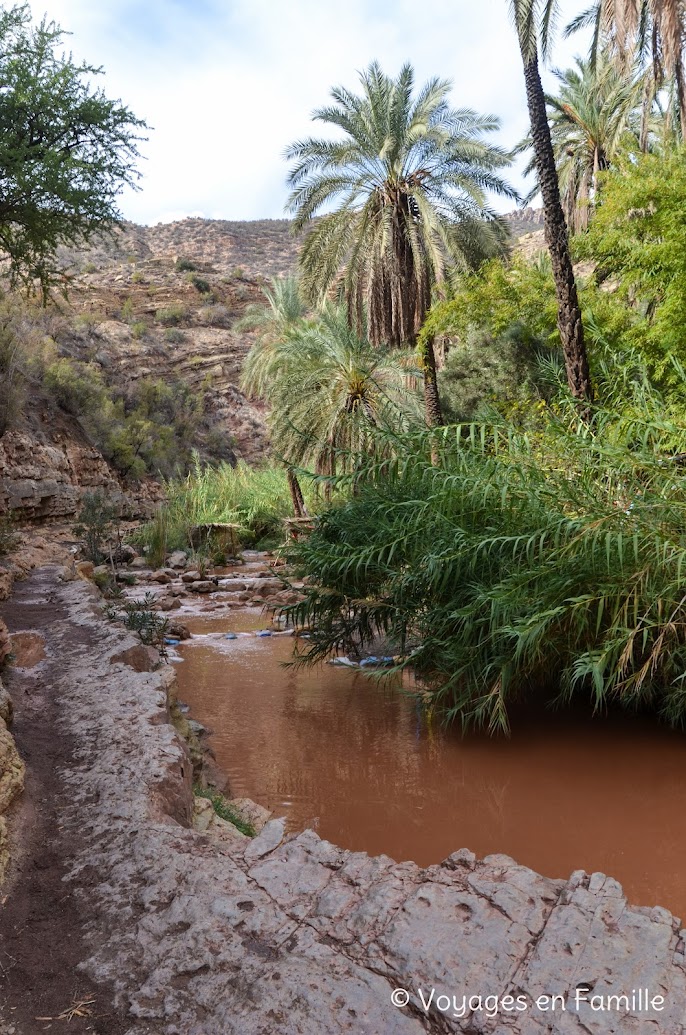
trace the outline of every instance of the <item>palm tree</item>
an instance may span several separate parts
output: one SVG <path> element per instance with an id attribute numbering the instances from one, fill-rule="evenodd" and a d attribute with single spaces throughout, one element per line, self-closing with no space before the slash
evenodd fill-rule
<path id="1" fill-rule="evenodd" d="M 647 65 L 652 79 L 652 85 L 645 98 L 651 104 L 657 92 L 670 80 L 674 85 L 678 107 L 682 141 L 686 132 L 686 71 L 684 67 L 684 43 L 686 39 L 686 8 L 682 0 L 595 0 L 592 6 L 572 21 L 565 31 L 568 35 L 589 24 L 593 25 L 593 36 L 590 59 L 595 62 L 602 47 L 610 45 L 622 62 L 633 61 L 636 55 Z"/>
<path id="2" fill-rule="evenodd" d="M 523 65 L 535 166 L 543 204 L 546 243 L 550 254 L 558 306 L 558 326 L 563 348 L 568 385 L 573 396 L 586 403 L 592 403 L 593 394 L 588 361 L 584 340 L 582 318 L 569 248 L 567 229 L 561 198 L 556 166 L 538 60 L 539 29 L 545 57 L 550 43 L 550 27 L 554 19 L 556 0 L 508 0 L 518 38 Z"/>
<path id="3" fill-rule="evenodd" d="M 304 324 L 307 310 L 302 298 L 298 281 L 296 277 L 271 278 L 270 285 L 262 290 L 267 304 L 253 304 L 247 307 L 243 317 L 236 324 L 236 330 L 257 330 L 259 334 L 245 361 L 241 377 L 241 388 L 251 397 L 264 397 L 270 385 L 272 366 L 275 362 L 279 342 L 297 327 Z M 303 494 L 293 467 L 287 464 L 287 476 L 295 517 L 300 518 L 308 516 Z"/>
<path id="4" fill-rule="evenodd" d="M 502 248 L 504 239 L 503 225 L 486 201 L 488 192 L 515 198 L 515 192 L 497 175 L 511 157 L 484 139 L 500 125 L 494 117 L 448 107 L 449 82 L 434 78 L 414 94 L 414 69 L 405 64 L 395 80 L 384 74 L 376 62 L 360 75 L 362 91 L 359 95 L 339 86 L 331 91 L 335 104 L 315 110 L 313 118 L 343 132 L 336 140 L 309 138 L 289 146 L 285 156 L 293 162 L 288 181 L 292 190 L 287 203 L 297 231 L 310 226 L 301 254 L 302 281 L 307 298 L 320 304 L 338 282 L 344 290 L 351 322 L 361 335 L 365 326 L 371 343 L 396 348 L 413 344 L 429 307 L 433 287 L 443 281 L 448 267 L 458 264 L 469 266 Z"/>
<path id="5" fill-rule="evenodd" d="M 262 385 L 261 396 L 270 405 L 269 422 L 272 440 L 288 467 L 307 466 L 320 475 L 333 475 L 342 470 L 349 470 L 356 456 L 362 456 L 378 449 L 378 430 L 403 428 L 411 419 L 411 410 L 416 408 L 413 394 L 406 386 L 408 370 L 399 360 L 399 355 L 374 347 L 351 328 L 345 308 L 326 306 L 318 318 L 293 328 L 276 340 L 269 354 L 265 350 L 252 357 L 244 373 L 245 386 Z"/>
<path id="6" fill-rule="evenodd" d="M 645 83 L 645 75 L 624 75 L 605 54 L 597 64 L 577 58 L 575 68 L 554 72 L 560 86 L 558 96 L 546 95 L 551 135 L 564 211 L 568 227 L 573 233 L 587 228 L 590 213 L 598 193 L 598 174 L 607 169 L 624 145 L 640 150 L 641 106 Z M 532 146 L 529 136 L 518 149 L 523 150 Z M 524 173 L 529 174 L 535 168 L 533 159 Z"/>

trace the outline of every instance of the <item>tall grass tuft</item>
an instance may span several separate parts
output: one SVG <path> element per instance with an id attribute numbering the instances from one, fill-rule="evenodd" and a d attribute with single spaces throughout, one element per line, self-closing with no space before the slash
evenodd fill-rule
<path id="1" fill-rule="evenodd" d="M 597 377 L 608 404 L 588 427 L 563 406 L 557 415 L 545 409 L 528 434 L 504 422 L 444 428 L 436 438 L 425 432 L 406 437 L 394 459 L 367 462 L 356 474 L 348 501 L 324 514 L 311 536 L 291 549 L 296 570 L 311 577 L 305 601 L 287 610 L 292 619 L 315 629 L 303 660 L 315 661 L 337 650 L 370 642 L 379 632 L 392 637 L 427 684 L 447 718 L 495 732 L 508 732 L 510 706 L 515 700 L 541 694 L 564 703 L 581 694 L 601 711 L 613 702 L 656 711 L 673 725 L 684 725 L 686 712 L 686 425 L 636 371 L 627 374 L 620 394 L 621 370 L 605 369 Z"/>
<path id="2" fill-rule="evenodd" d="M 147 548 L 147 555 L 153 564 L 161 564 L 168 553 L 176 549 L 193 549 L 194 542 L 192 532 L 196 526 L 217 522 L 238 524 L 237 540 L 244 547 L 280 544 L 284 538 L 283 519 L 292 516 L 292 505 L 285 469 L 275 466 L 253 468 L 242 462 L 233 467 L 227 463 L 214 467 L 204 466 L 196 459 L 194 469 L 185 479 L 166 483 L 167 499 L 153 520 L 138 532 L 138 542 Z M 311 507 L 315 503 L 307 497 Z"/>

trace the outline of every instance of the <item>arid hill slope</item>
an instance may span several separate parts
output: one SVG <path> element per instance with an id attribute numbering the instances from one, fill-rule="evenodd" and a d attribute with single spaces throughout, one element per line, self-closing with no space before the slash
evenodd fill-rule
<path id="1" fill-rule="evenodd" d="M 83 251 L 62 251 L 61 257 L 72 278 L 68 302 L 58 302 L 45 325 L 61 356 L 93 365 L 116 393 L 131 392 L 139 382 L 159 381 L 172 386 L 187 385 L 202 401 L 204 412 L 192 443 L 202 458 L 258 461 L 267 455 L 267 437 L 263 406 L 246 398 L 239 388 L 240 368 L 255 335 L 236 326 L 249 304 L 263 301 L 263 289 L 270 277 L 285 275 L 296 269 L 299 243 L 286 219 L 237 222 L 189 218 L 175 223 L 147 227 L 126 224 L 112 236 Z M 112 495 L 117 480 L 92 445 L 80 420 L 59 410 L 40 388 L 33 385 L 23 420 L 0 440 L 0 510 L 14 511 L 18 516 L 43 520 L 62 520 L 76 513 L 83 492 L 100 486 Z M 513 237 L 525 235 L 527 252 L 541 247 L 540 212 L 530 209 L 512 214 Z M 153 484 L 132 494 L 142 505 L 159 494 Z"/>

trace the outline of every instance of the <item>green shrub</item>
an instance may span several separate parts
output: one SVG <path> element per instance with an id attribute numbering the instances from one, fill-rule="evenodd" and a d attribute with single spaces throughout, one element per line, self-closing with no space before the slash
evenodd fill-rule
<path id="1" fill-rule="evenodd" d="M 164 336 L 165 340 L 173 344 L 181 344 L 186 340 L 186 336 L 182 331 L 175 327 L 169 327 L 164 332 Z"/>
<path id="2" fill-rule="evenodd" d="M 686 422 L 672 418 L 667 400 L 651 387 L 639 358 L 610 357 L 598 362 L 598 388 L 614 405 L 596 413 L 592 428 L 580 422 L 572 404 L 559 397 L 555 412 L 542 410 L 536 431 L 523 434 L 510 423 L 456 427 L 404 437 L 397 460 L 364 463 L 350 483 L 354 490 L 345 504 L 327 509 L 312 534 L 290 551 L 297 573 L 310 577 L 305 603 L 286 609 L 292 620 L 315 630 L 304 657 L 313 662 L 340 648 L 371 643 L 378 632 L 389 636 L 431 691 L 431 700 L 449 719 L 506 732 L 510 705 L 521 699 L 569 701 L 580 696 L 601 711 L 614 704 L 655 711 L 673 725 L 686 725 L 686 600 L 684 596 L 686 500 Z"/>
<path id="3" fill-rule="evenodd" d="M 179 272 L 195 272 L 198 268 L 196 264 L 187 258 L 178 258 L 175 264 L 175 269 Z"/>
<path id="4" fill-rule="evenodd" d="M 139 321 L 132 324 L 131 328 L 131 332 L 132 336 L 136 339 L 140 339 L 146 336 L 148 329 L 147 324 L 143 321 Z"/>
<path id="5" fill-rule="evenodd" d="M 185 480 L 166 483 L 167 501 L 159 510 L 154 520 L 141 528 L 135 540 L 147 549 L 148 556 L 156 562 L 172 550 L 194 548 L 191 532 L 196 526 L 217 522 L 240 525 L 237 535 L 242 546 L 271 545 L 283 542 L 285 535 L 283 520 L 294 513 L 285 470 L 281 467 L 252 468 L 240 461 L 235 467 L 223 462 L 217 467 L 202 466 L 198 461 L 192 473 Z M 317 501 L 311 488 L 306 486 L 306 500 L 309 509 L 317 509 Z M 217 545 L 210 542 L 204 545 L 212 552 Z"/>
<path id="6" fill-rule="evenodd" d="M 156 313 L 156 320 L 164 326 L 169 327 L 174 327 L 181 323 L 187 316 L 187 307 L 181 303 L 176 303 L 164 308 L 158 309 Z"/>
<path id="7" fill-rule="evenodd" d="M 189 281 L 200 294 L 209 294 L 211 291 L 211 286 L 208 280 L 192 273 L 189 277 Z"/>
<path id="8" fill-rule="evenodd" d="M 95 564 L 100 564 L 107 556 L 105 549 L 106 545 L 112 538 L 118 518 L 118 507 L 99 491 L 94 493 L 86 493 L 83 498 L 78 523 L 74 528 L 74 534 L 83 540 L 84 552 L 87 558 Z"/>
<path id="9" fill-rule="evenodd" d="M 44 386 L 58 405 L 71 414 L 78 416 L 94 412 L 101 407 L 105 392 L 105 388 L 99 367 L 62 357 L 47 365 L 44 375 Z"/>

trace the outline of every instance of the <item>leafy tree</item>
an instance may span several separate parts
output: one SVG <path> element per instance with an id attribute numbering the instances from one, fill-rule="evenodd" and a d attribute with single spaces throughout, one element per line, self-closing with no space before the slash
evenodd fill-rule
<path id="1" fill-rule="evenodd" d="M 682 363 L 686 362 L 686 227 L 684 223 L 684 198 L 686 194 L 686 149 L 682 148 L 660 155 L 644 155 L 622 162 L 619 168 L 606 174 L 603 180 L 602 199 L 588 232 L 579 242 L 580 253 L 594 259 L 605 277 L 613 276 L 618 282 L 617 292 L 643 319 L 635 323 L 628 340 L 648 353 L 656 369 L 670 369 L 670 354 L 675 355 Z"/>
<path id="2" fill-rule="evenodd" d="M 569 247 L 567 228 L 561 199 L 555 159 L 539 67 L 539 37 L 544 58 L 550 46 L 550 31 L 556 10 L 556 0 L 508 0 L 517 35 L 523 64 L 535 167 L 543 202 L 546 243 L 550 253 L 558 306 L 558 325 L 563 348 L 568 385 L 573 396 L 586 403 L 592 403 L 593 391 L 584 339 L 582 317 Z"/>
<path id="3" fill-rule="evenodd" d="M 76 64 L 71 57 L 58 52 L 65 34 L 55 23 L 44 20 L 34 27 L 27 3 L 0 12 L 0 250 L 7 255 L 10 279 L 33 288 L 37 283 L 44 294 L 64 276 L 55 255 L 59 244 L 80 244 L 113 227 L 120 217 L 116 199 L 125 185 L 134 186 L 137 178 L 134 165 L 144 123 L 118 101 L 111 101 L 91 80 L 103 70 L 87 64 Z"/>
<path id="4" fill-rule="evenodd" d="M 670 414 L 666 399 L 653 389 L 639 358 L 608 356 L 596 366 L 596 384 L 609 406 L 597 408 L 592 429 L 579 419 L 577 409 L 561 397 L 556 408 L 540 407 L 538 427 L 523 434 L 506 421 L 442 430 L 440 466 L 429 463 L 426 432 L 402 437 L 393 460 L 378 461 L 370 452 L 346 484 L 354 490 L 340 506 L 327 509 L 312 534 L 291 549 L 296 572 L 309 576 L 303 602 L 285 609 L 293 621 L 314 631 L 302 648 L 301 661 L 316 661 L 344 647 L 370 645 L 381 632 L 421 678 L 431 706 L 462 723 L 507 732 L 510 705 L 522 700 L 540 701 L 542 691 L 564 704 L 579 698 L 600 711 L 614 705 L 655 711 L 676 727 L 686 722 L 683 674 L 686 661 L 686 599 L 684 592 L 686 483 L 678 462 L 686 452 L 685 424 Z"/>
<path id="5" fill-rule="evenodd" d="M 351 320 L 360 335 L 366 326 L 371 343 L 396 348 L 413 343 L 430 303 L 432 287 L 445 278 L 447 268 L 456 263 L 466 268 L 502 247 L 503 226 L 487 203 L 488 191 L 513 198 L 515 194 L 498 173 L 510 161 L 508 154 L 485 139 L 500 125 L 494 117 L 448 107 L 449 82 L 432 78 L 415 94 L 413 69 L 406 64 L 394 80 L 373 63 L 360 75 L 361 95 L 337 86 L 331 93 L 335 104 L 315 110 L 314 119 L 342 130 L 342 137 L 334 140 L 311 138 L 296 142 L 285 153 L 291 161 L 289 211 L 293 213 L 295 230 L 310 227 L 301 252 L 302 282 L 307 299 L 319 304 L 342 277 Z"/>

